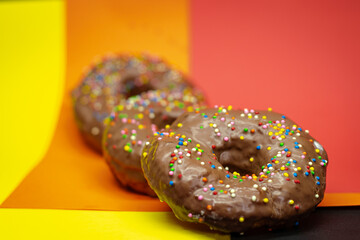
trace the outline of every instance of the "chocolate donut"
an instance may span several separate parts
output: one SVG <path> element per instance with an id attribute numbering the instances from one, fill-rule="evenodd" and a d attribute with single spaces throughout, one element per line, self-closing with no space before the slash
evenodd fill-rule
<path id="1" fill-rule="evenodd" d="M 306 215 L 318 205 L 324 197 L 326 170 L 328 162 L 327 154 L 322 146 L 304 130 L 285 116 L 271 111 L 235 110 L 228 108 L 219 107 L 194 113 L 186 113 L 179 117 L 166 132 L 162 132 L 157 136 L 152 138 L 145 146 L 141 162 L 144 174 L 149 184 L 161 200 L 166 201 L 180 220 L 207 224 L 210 228 L 228 232 L 241 232 L 261 228 L 277 228 L 297 224 L 299 219 Z"/>
<path id="2" fill-rule="evenodd" d="M 140 162 L 142 150 L 146 142 L 159 130 L 169 128 L 170 124 L 176 120 L 182 113 L 195 111 L 199 109 L 203 103 L 202 94 L 194 89 L 186 89 L 182 91 L 165 91 L 161 90 L 145 92 L 139 95 L 130 98 L 124 103 L 115 107 L 115 109 L 105 121 L 106 126 L 103 139 L 103 153 L 107 163 L 115 176 L 122 185 L 130 188 L 138 192 L 152 196 L 156 196 L 147 183 L 142 171 Z"/>
<path id="3" fill-rule="evenodd" d="M 103 130 L 103 121 L 117 104 L 122 100 L 145 91 L 160 89 L 180 90 L 191 85 L 178 71 L 172 69 L 163 61 L 157 58 L 146 55 L 109 55 L 94 64 L 85 75 L 82 82 L 72 93 L 75 116 L 79 129 L 87 143 L 95 149 L 101 152 L 101 142 Z"/>

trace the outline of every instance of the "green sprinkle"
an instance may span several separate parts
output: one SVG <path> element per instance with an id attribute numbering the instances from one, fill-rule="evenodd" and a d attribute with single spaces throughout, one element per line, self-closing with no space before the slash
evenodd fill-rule
<path id="1" fill-rule="evenodd" d="M 281 141 L 280 146 L 284 146 L 284 143 L 282 142 Z"/>
<path id="2" fill-rule="evenodd" d="M 244 128 L 244 132 L 248 132 L 248 128 Z"/>

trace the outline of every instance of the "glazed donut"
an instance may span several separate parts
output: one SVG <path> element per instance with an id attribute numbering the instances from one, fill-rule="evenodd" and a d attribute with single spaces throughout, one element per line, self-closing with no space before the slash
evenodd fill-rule
<path id="1" fill-rule="evenodd" d="M 184 112 L 192 112 L 201 107 L 202 102 L 201 93 L 193 89 L 186 89 L 183 91 L 167 91 L 161 90 L 144 92 L 140 95 L 129 98 L 123 105 L 118 105 L 105 121 L 105 128 L 103 140 L 103 154 L 111 170 L 121 185 L 128 187 L 138 192 L 152 196 L 156 196 L 148 185 L 146 180 L 143 175 L 140 162 L 142 150 L 145 144 L 158 130 L 167 129 L 172 122 Z"/>
<path id="2" fill-rule="evenodd" d="M 179 72 L 172 69 L 164 62 L 157 58 L 146 55 L 108 55 L 94 64 L 86 73 L 81 83 L 72 93 L 75 116 L 79 128 L 82 135 L 87 143 L 96 150 L 101 151 L 101 142 L 103 130 L 103 121 L 108 115 L 112 111 L 113 107 L 119 104 L 121 100 L 148 90 L 165 89 L 182 89 L 186 87 L 191 87 L 191 85 Z"/>
<path id="3" fill-rule="evenodd" d="M 195 113 L 186 113 L 179 117 L 166 132 L 161 132 L 150 140 L 144 148 L 141 161 L 144 174 L 151 188 L 155 191 L 159 198 L 168 204 L 179 219 L 184 221 L 206 223 L 210 228 L 228 232 L 241 232 L 261 228 L 277 228 L 297 224 L 299 219 L 311 211 L 320 203 L 324 196 L 326 169 L 328 162 L 327 154 L 322 146 L 304 130 L 285 116 L 271 111 L 235 110 L 228 108 L 219 107 L 199 111 Z"/>

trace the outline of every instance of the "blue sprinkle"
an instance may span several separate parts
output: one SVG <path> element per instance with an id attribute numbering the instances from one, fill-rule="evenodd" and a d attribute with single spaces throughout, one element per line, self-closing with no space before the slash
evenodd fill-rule
<path id="1" fill-rule="evenodd" d="M 170 186 L 173 186 L 175 184 L 173 183 L 175 182 L 171 181 L 169 182 Z"/>
<path id="2" fill-rule="evenodd" d="M 216 189 L 213 187 L 211 187 L 210 190 L 213 191 Z"/>
<path id="3" fill-rule="evenodd" d="M 179 145 L 183 145 L 183 142 L 181 141 L 177 144 Z"/>
<path id="4" fill-rule="evenodd" d="M 295 224 L 296 227 L 299 226 L 299 221 L 296 221 Z"/>
<path id="5" fill-rule="evenodd" d="M 267 164 L 267 167 L 272 167 L 272 164 L 268 163 L 270 164 Z"/>
<path id="6" fill-rule="evenodd" d="M 183 138 L 179 138 L 179 141 L 184 141 L 184 139 Z"/>
<path id="7" fill-rule="evenodd" d="M 204 114 L 204 118 L 207 118 L 209 116 L 205 115 Z"/>
<path id="8" fill-rule="evenodd" d="M 318 185 L 320 185 L 320 182 L 318 181 L 315 183 Z"/>
<path id="9" fill-rule="evenodd" d="M 311 161 L 316 162 L 316 159 L 314 158 L 311 159 L 313 160 Z"/>
<path id="10" fill-rule="evenodd" d="M 257 146 L 256 149 L 259 150 L 262 148 L 259 146 Z"/>
<path id="11" fill-rule="evenodd" d="M 327 160 L 322 160 L 323 163 L 327 162 L 325 161 Z"/>
<path id="12" fill-rule="evenodd" d="M 228 174 L 225 176 L 228 178 L 230 178 L 230 175 Z"/>
<path id="13" fill-rule="evenodd" d="M 164 133 L 160 133 L 160 136 L 164 136 Z"/>
<path id="14" fill-rule="evenodd" d="M 297 173 L 293 173 L 294 177 L 297 177 L 299 175 Z"/>
<path id="15" fill-rule="evenodd" d="M 293 163 L 297 163 L 297 161 L 295 160 L 293 160 Z"/>
<path id="16" fill-rule="evenodd" d="M 215 165 L 210 166 L 214 169 L 216 168 Z"/>
<path id="17" fill-rule="evenodd" d="M 297 149 L 299 149 L 299 146 L 297 145 L 294 147 Z"/>
<path id="18" fill-rule="evenodd" d="M 307 172 L 304 173 L 306 174 L 304 175 L 309 176 L 309 173 Z"/>
<path id="19" fill-rule="evenodd" d="M 298 145 L 298 142 L 293 143 L 296 145 Z"/>
<path id="20" fill-rule="evenodd" d="M 283 115 L 282 118 L 285 119 L 286 119 L 285 115 Z"/>
<path id="21" fill-rule="evenodd" d="M 315 177 L 317 178 L 315 179 L 320 180 L 320 177 L 318 176 Z"/>
<path id="22" fill-rule="evenodd" d="M 288 148 L 286 148 L 283 150 L 287 152 L 288 150 Z"/>
<path id="23" fill-rule="evenodd" d="M 302 131 L 302 128 L 298 128 L 299 131 Z"/>
<path id="24" fill-rule="evenodd" d="M 285 135 L 289 135 L 289 133 L 287 132 L 285 132 Z"/>

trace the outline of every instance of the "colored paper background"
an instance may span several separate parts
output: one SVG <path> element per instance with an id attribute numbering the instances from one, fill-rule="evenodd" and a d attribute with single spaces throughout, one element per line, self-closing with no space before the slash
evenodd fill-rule
<path id="1" fill-rule="evenodd" d="M 276 111 L 283 112 L 307 129 L 324 145 L 329 155 L 327 194 L 323 205 L 360 205 L 359 189 L 355 172 L 360 166 L 353 154 L 358 142 L 355 137 L 360 132 L 353 120 L 359 117 L 360 98 L 356 92 L 359 87 L 359 56 L 360 20 L 358 1 L 297 1 L 258 2 L 228 1 L 224 4 L 219 1 L 143 1 L 139 2 L 105 1 L 78 1 L 4 2 L 0 3 L 0 27 L 6 37 L 0 37 L 2 71 L 0 76 L 4 87 L 0 89 L 1 110 L 6 117 L 1 117 L 1 134 L 6 137 L 1 139 L 0 203 L 6 198 L 0 208 L 86 209 L 136 211 L 140 212 L 103 213 L 94 211 L 73 211 L 0 209 L 0 236 L 13 237 L 22 236 L 20 232 L 14 234 L 15 223 L 28 224 L 35 237 L 42 229 L 28 219 L 38 221 L 52 231 L 63 231 L 62 238 L 73 232 L 77 236 L 97 236 L 104 231 L 114 238 L 132 233 L 112 225 L 111 230 L 100 221 L 120 221 L 125 218 L 132 222 L 144 223 L 145 232 L 150 230 L 159 235 L 154 224 L 148 224 L 150 219 L 171 229 L 175 222 L 181 226 L 175 231 L 189 237 L 188 225 L 169 220 L 170 212 L 159 212 L 155 214 L 148 211 L 169 211 L 168 207 L 157 200 L 126 191 L 118 186 L 101 157 L 87 148 L 81 140 L 73 120 L 69 92 L 79 82 L 82 71 L 94 58 L 107 52 L 121 51 L 134 52 L 144 51 L 164 57 L 172 64 L 193 76 L 195 82 L 205 90 L 211 103 L 230 104 L 236 107 L 266 108 L 270 106 Z M 195 227 L 194 232 L 211 238 L 207 231 Z M 65 62 L 67 80 L 63 82 Z M 61 221 L 62 228 L 52 228 Z M 58 121 L 52 142 L 51 136 Z M 88 217 L 101 220 L 88 221 Z M 66 23 L 66 41 L 64 29 Z"/>

